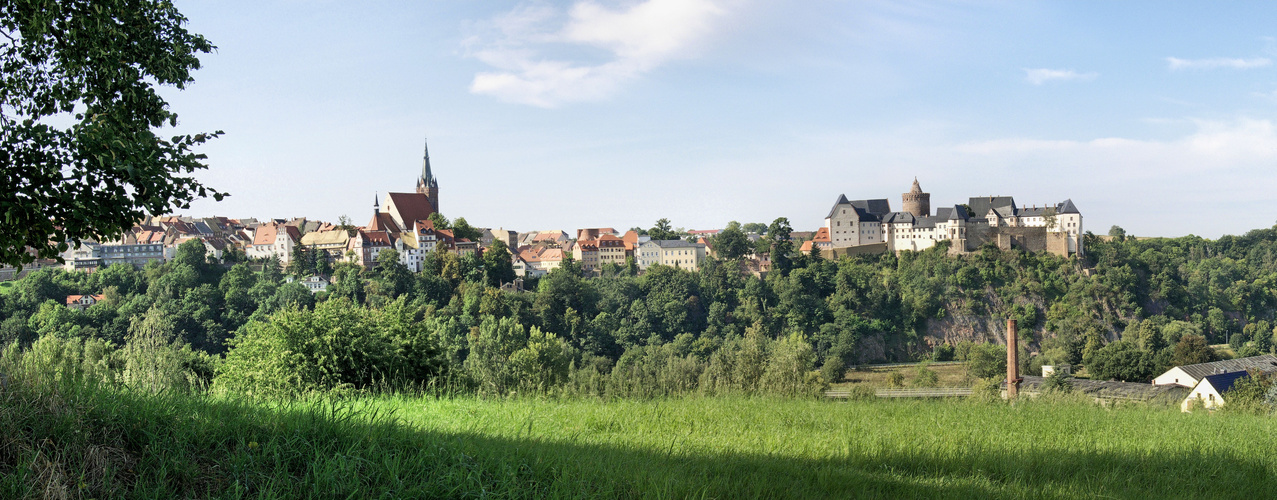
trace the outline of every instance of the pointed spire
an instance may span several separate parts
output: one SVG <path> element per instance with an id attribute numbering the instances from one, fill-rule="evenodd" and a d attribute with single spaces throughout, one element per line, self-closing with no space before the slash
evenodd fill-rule
<path id="1" fill-rule="evenodd" d="M 375 211 L 379 211 L 379 203 L 378 199 L 379 197 L 377 192 L 375 192 L 374 197 L 374 209 Z"/>
<path id="2" fill-rule="evenodd" d="M 430 187 L 437 187 L 437 181 L 433 176 L 431 169 L 428 151 L 428 142 L 427 144 L 423 138 L 423 168 L 421 176 L 418 182 L 419 186 Z"/>
<path id="3" fill-rule="evenodd" d="M 910 193 L 922 193 L 922 191 L 920 187 L 920 185 L 916 177 L 915 176 Z"/>

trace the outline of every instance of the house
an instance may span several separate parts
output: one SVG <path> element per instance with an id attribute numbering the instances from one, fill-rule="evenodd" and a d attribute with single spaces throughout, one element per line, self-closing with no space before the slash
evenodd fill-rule
<path id="1" fill-rule="evenodd" d="M 327 277 L 318 275 L 313 275 L 301 280 L 301 282 L 312 294 L 320 292 L 325 292 L 331 281 Z"/>
<path id="2" fill-rule="evenodd" d="M 695 271 L 704 262 L 706 255 L 706 248 L 704 244 L 690 242 L 683 240 L 649 240 L 639 246 L 637 263 L 641 269 L 645 270 L 651 266 L 658 264 Z"/>
<path id="3" fill-rule="evenodd" d="M 248 258 L 268 258 L 275 255 L 281 263 L 286 265 L 291 259 L 293 248 L 300 240 L 301 236 L 297 227 L 281 224 L 270 223 L 259 225 L 253 232 L 253 240 L 244 251 Z"/>
<path id="4" fill-rule="evenodd" d="M 571 252 L 574 260 L 581 264 L 581 269 L 586 272 L 593 272 L 599 269 L 599 255 L 597 242 L 593 240 L 587 240 L 583 241 L 579 240 L 572 244 Z"/>
<path id="5" fill-rule="evenodd" d="M 1249 376 L 1248 371 L 1233 371 L 1206 375 L 1193 388 L 1190 394 L 1181 402 L 1181 410 L 1185 412 L 1191 411 L 1195 403 L 1200 403 L 1205 409 L 1215 409 L 1225 404 L 1225 395 L 1235 384 L 1239 380 Z"/>
<path id="6" fill-rule="evenodd" d="M 1277 356 L 1267 354 L 1263 355 L 1174 367 L 1153 380 L 1153 385 L 1177 385 L 1187 387 L 1196 387 L 1205 376 L 1221 373 L 1243 371 L 1254 369 L 1264 373 L 1277 371 Z"/>
<path id="7" fill-rule="evenodd" d="M 353 254 L 351 257 L 353 262 L 363 267 L 371 269 L 376 266 L 377 258 L 381 251 L 394 248 L 394 234 L 387 231 L 376 231 L 359 229 L 355 236 L 350 238 L 347 247 L 349 253 Z"/>
<path id="8" fill-rule="evenodd" d="M 317 256 L 323 256 L 330 263 L 342 260 L 349 244 L 350 236 L 346 230 L 308 231 L 300 240 L 300 244 L 305 247 L 317 252 Z"/>
<path id="9" fill-rule="evenodd" d="M 69 295 L 66 299 L 66 306 L 71 309 L 80 310 L 84 310 L 100 301 L 104 300 L 104 295 Z"/>
<path id="10" fill-rule="evenodd" d="M 544 244 L 552 246 L 558 246 L 566 244 L 570 239 L 567 234 L 567 233 L 561 230 L 556 230 L 552 231 L 543 231 L 539 232 L 532 238 L 531 243 L 534 244 Z"/>

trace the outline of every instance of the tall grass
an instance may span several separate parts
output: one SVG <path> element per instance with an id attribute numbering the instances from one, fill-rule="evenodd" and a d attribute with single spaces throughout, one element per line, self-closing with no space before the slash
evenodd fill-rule
<path id="1" fill-rule="evenodd" d="M 10 379 L 0 398 L 0 495 L 5 498 L 250 498 L 311 497 L 346 498 L 452 497 L 540 498 L 549 497 L 774 498 L 861 497 L 1233 497 L 1264 498 L 1274 491 L 1277 474 L 1277 420 L 1247 415 L 1187 415 L 1171 410 L 1136 406 L 1107 409 L 1074 400 L 1027 401 L 1014 405 L 945 401 L 874 401 L 850 403 L 769 398 L 707 397 L 647 400 L 488 399 L 399 395 L 252 401 L 226 394 L 156 393 L 83 385 L 71 390 Z"/>

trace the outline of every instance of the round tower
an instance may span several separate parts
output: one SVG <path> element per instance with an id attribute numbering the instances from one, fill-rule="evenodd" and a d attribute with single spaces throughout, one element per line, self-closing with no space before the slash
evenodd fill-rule
<path id="1" fill-rule="evenodd" d="M 902 210 L 911 214 L 917 217 L 925 217 L 930 215 L 930 195 L 922 191 L 916 178 L 914 179 L 910 192 L 902 194 Z"/>

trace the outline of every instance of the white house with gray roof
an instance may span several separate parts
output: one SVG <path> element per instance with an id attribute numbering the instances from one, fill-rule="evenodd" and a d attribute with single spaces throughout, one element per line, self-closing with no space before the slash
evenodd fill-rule
<path id="1" fill-rule="evenodd" d="M 694 271 L 704 262 L 706 255 L 706 245 L 699 243 L 695 243 L 682 240 L 650 240 L 640 244 L 636 255 L 639 268 L 645 270 L 650 266 L 659 264 Z"/>
<path id="2" fill-rule="evenodd" d="M 1174 367 L 1153 380 L 1153 385 L 1177 385 L 1187 387 L 1195 387 L 1204 378 L 1211 375 L 1233 372 L 1243 372 L 1254 369 L 1264 373 L 1277 372 L 1277 356 L 1269 354 L 1264 355 L 1188 365 Z"/>

